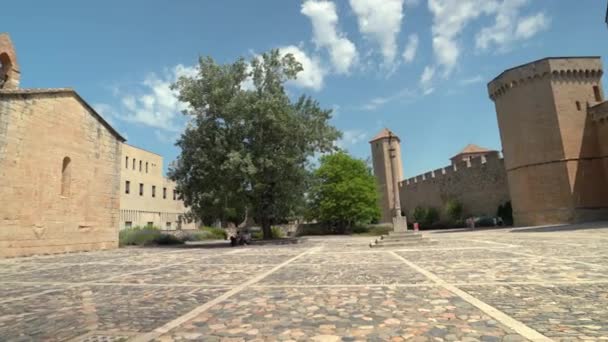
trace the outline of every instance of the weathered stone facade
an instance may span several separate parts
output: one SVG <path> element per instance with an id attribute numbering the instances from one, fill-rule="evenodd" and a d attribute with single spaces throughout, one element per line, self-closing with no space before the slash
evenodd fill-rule
<path id="1" fill-rule="evenodd" d="M 0 194 L 0 257 L 113 248 L 118 246 L 118 219 L 120 176 L 120 157 L 123 138 L 72 89 L 19 89 L 19 74 L 14 50 L 7 35 L 0 33 L 0 54 L 3 82 L 0 86 Z"/>
<path id="2" fill-rule="evenodd" d="M 99 249 L 116 248 L 117 244 L 121 143 L 123 139 L 71 89 L 43 89 L 39 90 L 0 90 L 0 194 L 0 257 Z"/>
<path id="3" fill-rule="evenodd" d="M 400 182 L 400 196 L 404 213 L 409 214 L 418 206 L 426 208 L 435 208 L 440 211 L 442 219 L 446 219 L 444 209 L 446 203 L 450 200 L 455 200 L 463 204 L 464 215 L 489 216 L 495 216 L 499 205 L 504 204 L 510 200 L 506 175 L 503 159 L 499 158 L 498 152 L 492 152 L 463 161 Z"/>
<path id="4" fill-rule="evenodd" d="M 548 58 L 533 62 L 505 71 L 488 84 L 488 90 L 496 108 L 516 225 L 536 225 L 584 221 L 608 218 L 608 169 L 606 160 L 608 156 L 605 120 L 601 119 L 604 106 L 601 79 L 603 73 L 601 59 L 597 57 L 582 57 L 578 58 Z"/>
<path id="5" fill-rule="evenodd" d="M 196 223 L 188 222 L 184 219 L 187 209 L 179 198 L 175 190 L 175 183 L 163 176 L 163 159 L 160 155 L 123 143 L 121 162 L 120 228 L 151 225 L 163 229 L 171 230 L 178 229 L 196 229 Z"/>
<path id="6" fill-rule="evenodd" d="M 379 194 L 379 206 L 381 213 L 380 222 L 391 222 L 394 215 L 393 180 L 393 171 L 391 165 L 391 155 L 390 151 L 391 142 L 395 149 L 394 153 L 397 172 L 397 180 L 403 179 L 400 143 L 400 138 L 388 129 L 384 129 L 370 141 L 372 152 L 372 156 L 373 168 Z"/>

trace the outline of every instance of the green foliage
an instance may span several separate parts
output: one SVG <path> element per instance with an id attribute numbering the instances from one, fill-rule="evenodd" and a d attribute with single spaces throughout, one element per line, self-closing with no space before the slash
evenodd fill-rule
<path id="1" fill-rule="evenodd" d="M 352 228 L 352 234 L 371 236 L 375 236 L 386 235 L 393 230 L 392 225 L 382 224 L 372 224 L 368 225 L 358 225 Z"/>
<path id="2" fill-rule="evenodd" d="M 450 223 L 457 223 L 461 221 L 462 221 L 463 215 L 463 205 L 459 201 L 452 199 L 451 199 L 446 202 L 444 209 L 447 217 L 450 221 Z"/>
<path id="3" fill-rule="evenodd" d="M 343 151 L 321 157 L 319 169 L 315 170 L 309 200 L 310 209 L 309 218 L 324 222 L 328 226 L 336 227 L 336 233 L 344 233 L 356 224 L 367 224 L 380 218 L 380 211 L 377 204 L 378 198 L 374 177 L 364 161 L 352 157 Z"/>
<path id="4" fill-rule="evenodd" d="M 435 208 L 431 207 L 427 208 L 418 206 L 413 210 L 411 215 L 414 220 L 414 222 L 418 222 L 421 226 L 431 226 L 439 221 L 440 216 L 439 211 Z"/>
<path id="5" fill-rule="evenodd" d="M 278 239 L 286 237 L 282 229 L 278 227 L 274 226 L 271 229 L 273 239 Z"/>
<path id="6" fill-rule="evenodd" d="M 146 226 L 147 227 L 135 227 L 122 229 L 119 233 L 119 246 L 134 245 L 142 246 L 155 245 L 177 244 L 182 243 L 179 239 L 169 234 L 162 234 L 158 228 Z"/>
<path id="7" fill-rule="evenodd" d="M 291 54 L 283 55 L 276 49 L 254 58 L 248 63 L 242 58 L 231 64 L 219 65 L 209 57 L 199 59 L 199 73 L 192 77 L 181 77 L 173 87 L 179 92 L 179 100 L 189 105 L 186 115 L 191 116 L 190 124 L 177 142 L 181 152 L 176 163 L 170 168 L 169 177 L 177 183 L 177 190 L 187 206 L 206 223 L 215 220 L 237 223 L 244 218 L 247 210 L 262 226 L 265 238 L 271 238 L 271 224 L 298 215 L 303 206 L 308 175 L 307 164 L 310 157 L 317 153 L 331 152 L 335 149 L 334 142 L 341 134 L 328 123 L 331 118 L 331 110 L 321 109 L 316 101 L 304 96 L 295 102 L 291 101 L 284 88 L 284 83 L 295 78 L 303 69 Z M 250 78 L 254 89 L 243 89 L 243 83 Z"/>
<path id="8" fill-rule="evenodd" d="M 206 235 L 204 236 L 208 236 L 207 240 L 208 239 L 220 239 L 225 240 L 228 238 L 227 234 L 225 230 L 221 228 L 205 226 L 203 226 L 199 228 L 200 231 Z"/>
<path id="9" fill-rule="evenodd" d="M 497 210 L 497 216 L 501 218 L 506 225 L 513 225 L 513 217 L 511 201 L 507 201 L 504 205 L 499 205 L 498 209 Z"/>

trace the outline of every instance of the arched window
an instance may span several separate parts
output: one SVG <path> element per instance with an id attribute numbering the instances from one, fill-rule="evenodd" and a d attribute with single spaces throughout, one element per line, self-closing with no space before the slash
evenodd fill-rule
<path id="1" fill-rule="evenodd" d="M 61 189 L 61 195 L 66 197 L 69 196 L 70 192 L 71 174 L 71 160 L 68 156 L 63 159 L 62 168 Z"/>

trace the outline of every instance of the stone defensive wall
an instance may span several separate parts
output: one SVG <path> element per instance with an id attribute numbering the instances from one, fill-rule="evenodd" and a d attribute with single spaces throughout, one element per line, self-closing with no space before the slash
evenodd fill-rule
<path id="1" fill-rule="evenodd" d="M 417 206 L 426 207 L 434 207 L 440 211 L 442 219 L 446 219 L 444 209 L 446 202 L 451 199 L 459 201 L 464 206 L 464 215 L 495 216 L 498 206 L 503 204 L 510 200 L 506 173 L 503 159 L 499 157 L 498 153 L 494 153 L 444 167 L 400 182 L 400 195 L 403 211 L 409 216 Z"/>

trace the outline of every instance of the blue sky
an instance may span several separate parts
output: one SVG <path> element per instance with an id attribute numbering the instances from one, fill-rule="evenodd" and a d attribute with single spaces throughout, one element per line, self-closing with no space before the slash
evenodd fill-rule
<path id="1" fill-rule="evenodd" d="M 135 145 L 164 155 L 166 164 L 180 152 L 172 144 L 185 122 L 179 111 L 183 107 L 167 87 L 179 75 L 191 73 L 199 55 L 209 55 L 221 63 L 230 62 L 241 56 L 248 58 L 272 48 L 294 53 L 306 67 L 299 80 L 288 87 L 293 96 L 305 93 L 312 95 L 325 107 L 337 110 L 333 122 L 345 135 L 340 145 L 359 158 L 369 157 L 368 140 L 386 126 L 401 136 L 405 176 L 410 177 L 448 164 L 449 158 L 470 142 L 500 150 L 500 141 L 493 104 L 487 97 L 486 83 L 506 68 L 549 56 L 608 55 L 608 30 L 603 21 L 607 3 L 602 0 L 361 0 L 337 1 L 233 0 L 211 1 L 179 0 L 83 1 L 69 0 L 43 1 L 21 0 L 4 3 L 0 15 L 0 31 L 9 32 L 16 47 L 22 74 L 22 87 L 73 87 Z"/>

